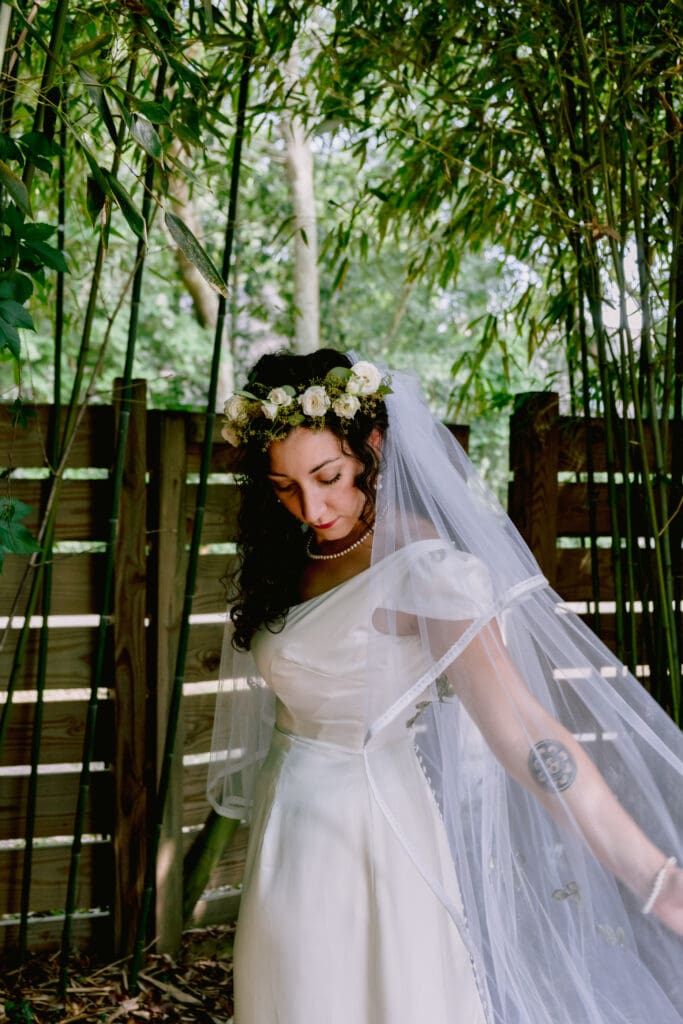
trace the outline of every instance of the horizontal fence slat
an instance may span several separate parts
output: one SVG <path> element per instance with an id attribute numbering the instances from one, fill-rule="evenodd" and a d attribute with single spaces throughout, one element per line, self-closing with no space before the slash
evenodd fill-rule
<path id="1" fill-rule="evenodd" d="M 218 623 L 196 623 L 191 625 L 188 641 L 188 648 L 185 665 L 185 682 L 211 681 L 219 678 L 220 661 L 224 630 L 224 622 Z"/>
<path id="2" fill-rule="evenodd" d="M 78 772 L 38 774 L 34 836 L 39 837 L 72 835 L 73 830 L 80 778 Z M 23 838 L 25 834 L 29 779 L 28 775 L 16 776 L 3 776 L 0 783 L 0 840 Z M 85 834 L 110 835 L 113 830 L 113 780 L 111 772 L 91 772 L 84 830 Z"/>
<path id="3" fill-rule="evenodd" d="M 558 487 L 557 536 L 590 536 L 589 492 L 587 483 L 560 483 Z M 611 536 L 611 517 L 608 484 L 599 482 L 593 488 L 596 530 L 598 536 Z M 631 531 L 634 536 L 644 536 L 650 532 L 644 518 L 645 501 L 640 487 L 633 485 L 630 497 L 631 509 Z M 617 517 L 621 534 L 625 536 L 626 524 L 626 490 L 623 484 L 616 484 L 615 489 Z"/>
<path id="4" fill-rule="evenodd" d="M 587 548 L 578 548 L 574 549 L 557 549 L 557 564 L 556 589 L 563 599 L 570 601 L 586 601 L 592 599 L 591 551 Z M 614 600 L 615 588 L 611 549 L 600 548 L 597 553 L 601 587 L 600 596 L 602 600 Z"/>
<path id="5" fill-rule="evenodd" d="M 53 561 L 53 575 L 51 609 L 54 614 L 71 615 L 95 613 L 100 607 L 103 577 L 104 554 L 81 553 L 77 554 L 55 554 Z M 27 562 L 27 557 L 8 555 L 5 559 L 3 571 L 0 575 L 0 608 L 7 609 L 11 607 Z M 29 584 L 27 584 L 16 612 L 20 616 L 26 606 Z"/>
<path id="6" fill-rule="evenodd" d="M 32 913 L 46 913 L 52 911 L 63 911 L 65 906 L 71 847 L 54 845 L 34 848 L 31 877 L 31 897 L 30 904 Z M 86 843 L 82 846 L 77 885 L 76 902 L 77 909 L 86 909 L 106 906 L 111 897 L 113 882 L 113 852 L 110 843 Z M 0 851 L 0 915 L 20 912 L 23 849 L 5 849 Z"/>
<path id="7" fill-rule="evenodd" d="M 185 729 L 185 740 L 184 753 L 190 755 L 207 753 L 211 746 L 212 729 L 216 696 L 212 693 L 187 694 L 183 699 L 183 705 Z M 230 698 L 236 702 L 237 714 L 241 704 L 245 703 L 249 695 L 238 692 Z"/>
<path id="8" fill-rule="evenodd" d="M 239 486 L 223 483 L 214 483 L 208 485 L 201 539 L 201 544 L 233 542 L 237 539 L 237 518 L 239 503 Z M 189 484 L 186 489 L 186 514 L 188 525 L 188 539 L 190 534 L 196 503 L 197 485 Z"/>
<path id="9" fill-rule="evenodd" d="M 106 539 L 110 512 L 111 489 L 109 480 L 65 480 L 61 486 L 55 528 L 55 541 L 100 541 Z M 32 509 L 22 522 L 32 533 L 37 534 L 40 524 L 41 511 L 47 494 L 45 484 L 38 480 L 18 480 L 12 481 L 11 496 L 23 502 Z"/>
<path id="10" fill-rule="evenodd" d="M 234 555 L 208 554 L 200 557 L 199 562 L 192 612 L 196 614 L 203 613 L 225 613 L 227 597 L 227 579 L 234 570 L 237 561 Z"/>
<path id="11" fill-rule="evenodd" d="M 84 730 L 87 711 L 87 700 L 80 701 L 46 702 L 44 706 L 40 753 L 40 764 L 79 764 L 82 756 Z M 30 764 L 35 704 L 16 702 L 10 710 L 9 728 L 0 757 L 0 763 L 3 767 Z M 94 761 L 111 762 L 113 741 L 113 701 L 101 700 L 98 710 Z"/>
<path id="12" fill-rule="evenodd" d="M 90 688 L 92 673 L 92 659 L 94 655 L 96 639 L 96 627 L 77 626 L 49 628 L 48 655 L 46 670 L 46 687 L 55 689 Z M 36 685 L 40 636 L 40 628 L 30 629 L 19 684 L 24 689 L 34 689 Z M 14 629 L 9 631 L 6 647 L 0 652 L 0 680 L 9 678 L 16 646 L 21 630 Z"/>
<path id="13" fill-rule="evenodd" d="M 559 471 L 587 472 L 586 450 L 586 429 L 583 421 L 580 417 L 560 416 L 558 420 L 559 448 Z M 604 472 L 607 468 L 607 461 L 604 420 L 592 418 L 590 422 L 591 448 L 594 472 Z M 639 449 L 634 422 L 630 420 L 629 426 L 630 444 L 629 449 L 631 464 L 637 464 Z M 654 459 L 654 448 L 651 427 L 645 423 L 645 449 L 648 465 L 652 466 Z M 617 469 L 624 468 L 617 463 Z"/>
<path id="14" fill-rule="evenodd" d="M 24 408 L 27 418 L 27 427 L 13 426 L 8 406 L 4 405 L 0 410 L 0 467 L 42 467 L 47 464 L 45 456 L 48 430 L 49 406 L 44 405 L 30 406 Z M 69 456 L 66 464 L 68 468 L 109 467 L 112 461 L 114 443 L 113 420 L 113 409 L 108 405 L 91 405 L 85 409 L 76 434 L 69 450 Z M 61 423 L 63 428 L 66 416 L 66 408 L 62 407 Z"/>
<path id="15" fill-rule="evenodd" d="M 90 916 L 78 914 L 73 919 L 70 932 L 72 950 L 92 953 L 96 951 L 98 956 L 108 960 L 113 954 L 111 915 L 107 913 Z M 48 917 L 28 917 L 27 944 L 32 953 L 45 952 L 58 949 L 61 943 L 63 924 L 63 917 L 59 915 Z M 0 951 L 15 951 L 19 944 L 19 924 L 12 921 L 7 921 L 0 923 Z"/>

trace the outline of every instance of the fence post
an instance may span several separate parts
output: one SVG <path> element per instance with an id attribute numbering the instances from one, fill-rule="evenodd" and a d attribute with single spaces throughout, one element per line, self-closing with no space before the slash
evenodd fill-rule
<path id="1" fill-rule="evenodd" d="M 146 390 L 144 381 L 136 380 L 131 385 L 130 415 L 119 513 L 120 517 L 116 546 L 114 597 L 114 671 L 115 709 L 114 750 L 115 818 L 113 842 L 115 863 L 114 926 L 114 944 L 119 957 L 132 951 L 143 892 L 148 836 L 148 805 L 150 770 L 150 750 L 146 677 L 147 671 L 145 624 L 146 606 Z M 116 380 L 114 401 L 117 421 L 120 407 L 119 392 L 121 381 Z"/>
<path id="2" fill-rule="evenodd" d="M 556 585 L 557 555 L 557 516 L 559 448 L 559 396 L 551 392 L 530 392 L 516 396 L 516 404 L 510 423 L 510 469 L 514 475 L 509 487 L 508 498 L 509 513 L 534 555 L 552 587 Z"/>
<path id="3" fill-rule="evenodd" d="M 182 614 L 187 560 L 186 480 L 187 466 L 186 416 L 179 413 L 164 412 L 152 414 L 150 477 L 153 527 L 150 579 L 150 657 L 151 705 L 156 718 L 157 742 L 155 777 L 158 781 L 175 670 L 178 640 Z M 183 713 L 181 708 L 157 865 L 155 913 L 155 937 L 158 951 L 175 953 L 180 945 L 183 926 L 183 758 L 184 738 Z"/>

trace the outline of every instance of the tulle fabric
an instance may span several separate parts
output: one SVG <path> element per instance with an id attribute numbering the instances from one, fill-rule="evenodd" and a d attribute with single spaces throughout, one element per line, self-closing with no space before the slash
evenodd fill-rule
<path id="1" fill-rule="evenodd" d="M 633 821 L 666 855 L 683 856 L 683 739 L 679 730 L 636 681 L 548 586 L 526 545 L 447 430 L 430 415 L 414 379 L 394 373 L 383 449 L 372 559 L 363 598 L 367 620 L 365 765 L 374 801 L 421 875 L 457 926 L 485 992 L 489 1021 L 499 1024 L 683 1024 L 683 940 L 641 910 L 643 896 L 615 877 L 614 865 L 627 880 L 638 848 L 630 832 L 616 833 L 590 814 L 591 791 L 583 792 L 581 772 L 571 787 L 553 792 L 550 813 L 521 768 L 512 775 L 502 766 L 516 745 L 521 752 L 513 764 L 525 765 L 526 752 L 548 734 L 547 712 L 576 737 Z M 274 715 L 273 699 L 249 655 L 236 653 L 225 641 L 222 690 L 218 702 L 208 792 L 213 806 L 223 814 L 247 819 L 257 769 L 268 748 Z M 389 765 L 388 744 L 410 731 L 442 818 L 456 872 L 445 875 L 435 860 L 433 836 L 417 833 Z"/>

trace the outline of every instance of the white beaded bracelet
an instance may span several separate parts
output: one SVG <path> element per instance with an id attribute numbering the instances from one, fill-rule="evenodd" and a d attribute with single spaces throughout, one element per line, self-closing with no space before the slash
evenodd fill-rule
<path id="1" fill-rule="evenodd" d="M 660 893 L 669 869 L 677 864 L 677 857 L 670 856 L 656 874 L 652 889 L 648 898 L 642 908 L 642 912 L 645 916 L 650 913 Z"/>

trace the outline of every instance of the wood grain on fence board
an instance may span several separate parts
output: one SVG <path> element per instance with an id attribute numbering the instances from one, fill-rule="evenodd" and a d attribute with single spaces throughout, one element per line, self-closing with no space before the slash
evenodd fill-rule
<path id="1" fill-rule="evenodd" d="M 0 466 L 42 467 L 47 464 L 45 444 L 48 432 L 49 405 L 37 405 L 26 409 L 28 418 L 26 428 L 13 425 L 6 405 L 0 414 Z M 66 465 L 70 468 L 109 467 L 113 457 L 113 439 L 111 426 L 113 418 L 112 406 L 92 405 L 85 409 L 78 430 L 70 447 Z M 65 406 L 61 416 L 64 423 Z"/>
<path id="2" fill-rule="evenodd" d="M 41 748 L 41 764 L 81 763 L 83 749 L 83 739 L 87 708 L 87 700 L 46 702 L 44 706 Z M 0 758 L 0 765 L 7 766 L 31 764 L 31 744 L 35 707 L 33 703 L 16 702 L 11 708 L 9 729 Z M 95 749 L 95 760 L 107 763 L 111 762 L 113 753 L 113 701 L 103 699 L 99 705 Z"/>
<path id="3" fill-rule="evenodd" d="M 37 790 L 36 820 L 34 834 L 40 838 L 54 836 L 69 836 L 73 830 L 79 783 L 79 772 L 38 774 Z M 29 775 L 13 776 L 3 776 L 0 788 L 0 840 L 11 840 L 21 838 L 25 835 L 27 798 L 29 783 Z M 92 772 L 84 829 L 87 834 L 111 835 L 113 828 L 114 788 L 112 772 L 105 770 Z"/>
<path id="4" fill-rule="evenodd" d="M 77 626 L 68 628 L 56 627 L 49 629 L 46 687 L 50 689 L 68 690 L 89 687 L 91 679 L 91 659 L 94 653 L 96 627 Z M 34 689 L 38 668 L 38 652 L 40 629 L 31 629 L 26 649 L 23 668 L 19 681 L 19 689 Z M 6 646 L 0 653 L 0 679 L 9 679 L 15 648 L 20 633 L 17 629 L 10 631 Z"/>
<path id="5" fill-rule="evenodd" d="M 150 454 L 156 468 L 150 478 L 151 566 L 149 602 L 151 622 L 149 642 L 150 698 L 157 726 L 155 753 L 155 776 L 160 777 L 175 675 L 187 568 L 188 515 L 186 497 L 186 439 L 187 417 L 172 413 L 163 418 L 150 418 Z M 164 809 L 157 862 L 155 913 L 153 926 L 160 950 L 172 952 L 177 948 L 182 930 L 182 856 L 183 796 L 182 791 L 184 731 L 184 706 L 181 705 L 173 756 L 170 766 L 169 789 Z"/>
<path id="6" fill-rule="evenodd" d="M 103 555 L 98 553 L 60 554 L 56 552 L 53 559 L 52 610 L 54 614 L 69 615 L 84 615 L 94 613 L 101 605 Z M 20 583 L 27 561 L 26 556 L 8 555 L 5 559 L 0 581 L 0 609 L 10 609 Z M 26 605 L 27 587 L 16 611 L 16 615 L 21 615 Z"/>
<path id="7" fill-rule="evenodd" d="M 102 958 L 109 959 L 113 954 L 111 918 L 109 914 L 76 915 L 73 920 L 70 934 L 72 949 L 89 953 L 95 949 Z M 60 915 L 51 917 L 34 917 L 28 919 L 28 948 L 33 952 L 51 951 L 59 948 L 63 929 L 63 919 Z M 19 925 L 6 920 L 0 926 L 0 950 L 16 950 L 19 943 Z"/>
<path id="8" fill-rule="evenodd" d="M 31 880 L 31 913 L 41 913 L 64 910 L 71 846 L 53 846 L 34 847 Z M 82 909 L 108 906 L 113 890 L 113 863 L 111 843 L 85 843 L 82 848 L 77 890 L 76 907 Z M 23 849 L 0 850 L 0 914 L 12 914 L 20 911 Z"/>
<path id="9" fill-rule="evenodd" d="M 116 880 L 114 886 L 114 943 L 118 956 L 132 953 L 142 904 L 148 841 L 149 807 L 153 798 L 156 767 L 152 739 L 156 732 L 155 719 L 148 721 L 146 633 L 145 618 L 147 607 L 147 561 L 146 538 L 147 515 L 145 382 L 133 381 L 132 387 L 115 556 L 114 617 L 115 724 L 114 728 L 115 826 L 113 840 Z"/>

